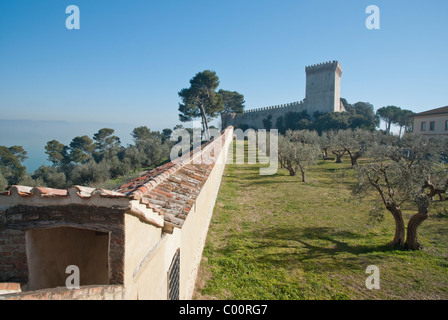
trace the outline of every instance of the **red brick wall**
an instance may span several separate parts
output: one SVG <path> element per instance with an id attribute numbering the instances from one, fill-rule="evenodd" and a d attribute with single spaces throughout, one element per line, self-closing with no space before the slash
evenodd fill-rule
<path id="1" fill-rule="evenodd" d="M 17 205 L 0 212 L 0 282 L 15 282 L 26 283 L 28 280 L 28 271 L 26 251 L 25 233 L 27 229 L 49 227 L 76 227 L 105 232 L 110 232 L 109 267 L 111 271 L 110 284 L 123 284 L 124 278 L 124 234 L 123 230 L 124 226 L 124 210 L 111 208 L 70 204 L 72 205 L 48 206 L 39 207 L 33 206 Z"/>
<path id="2" fill-rule="evenodd" d="M 27 282 L 28 277 L 27 262 L 25 244 L 25 238 L 24 231 L 18 230 L 0 228 L 0 281 L 19 282 Z"/>

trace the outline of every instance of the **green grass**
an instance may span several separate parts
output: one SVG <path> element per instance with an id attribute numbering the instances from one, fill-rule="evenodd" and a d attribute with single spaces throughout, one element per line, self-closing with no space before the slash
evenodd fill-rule
<path id="1" fill-rule="evenodd" d="M 349 158 L 341 164 L 321 161 L 309 170 L 307 183 L 300 182 L 300 177 L 291 177 L 285 169 L 279 169 L 275 176 L 259 176 L 260 165 L 227 165 L 209 230 L 199 274 L 199 280 L 195 295 L 195 299 L 337 299 L 448 299 L 448 219 L 446 207 L 435 209 L 419 229 L 419 239 L 424 247 L 421 251 L 408 251 L 394 250 L 387 245 L 393 239 L 394 223 L 390 214 L 385 211 L 385 220 L 380 223 L 372 224 L 368 214 L 377 198 L 373 197 L 360 203 L 351 196 L 350 187 L 355 181 L 355 172 L 350 167 Z M 380 290 L 368 290 L 365 285 L 368 265 L 377 265 L 380 270 Z M 410 206 L 404 212 L 406 224 L 413 212 Z"/>

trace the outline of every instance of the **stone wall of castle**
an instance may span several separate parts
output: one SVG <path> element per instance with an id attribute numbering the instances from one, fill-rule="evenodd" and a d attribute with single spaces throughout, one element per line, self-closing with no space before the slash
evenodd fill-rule
<path id="1" fill-rule="evenodd" d="M 225 124 L 230 125 L 237 127 L 241 127 L 242 125 L 246 125 L 252 128 L 257 129 L 261 129 L 265 127 L 263 121 L 264 120 L 271 116 L 270 120 L 271 122 L 271 128 L 276 128 L 275 124 L 277 119 L 282 116 L 289 112 L 299 112 L 303 111 L 307 109 L 306 102 L 304 101 L 300 101 L 286 104 L 255 109 L 245 111 L 243 115 L 229 114 L 222 114 L 222 122 L 224 127 Z"/>
<path id="2" fill-rule="evenodd" d="M 231 125 L 237 127 L 247 126 L 254 129 L 261 129 L 265 128 L 263 120 L 270 120 L 271 124 L 271 128 L 276 128 L 276 122 L 279 117 L 284 116 L 289 112 L 301 112 L 306 110 L 311 117 L 316 112 L 341 112 L 345 110 L 340 100 L 340 81 L 342 69 L 338 61 L 333 61 L 309 66 L 305 67 L 306 75 L 306 97 L 302 101 L 269 107 L 246 110 L 241 116 L 234 113 L 221 115 L 222 125 L 224 127 Z"/>

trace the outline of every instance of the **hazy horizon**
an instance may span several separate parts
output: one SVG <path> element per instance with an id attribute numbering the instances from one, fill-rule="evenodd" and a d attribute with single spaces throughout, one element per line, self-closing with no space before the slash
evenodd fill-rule
<path id="1" fill-rule="evenodd" d="M 77 136 L 88 135 L 91 139 L 98 130 L 104 128 L 111 128 L 115 130 L 115 134 L 121 139 L 121 145 L 126 146 L 133 143 L 131 134 L 132 130 L 139 126 L 126 123 L 110 123 L 94 121 L 76 121 L 54 120 L 38 120 L 16 119 L 0 119 L 0 145 L 10 147 L 14 145 L 18 145 L 23 147 L 27 153 L 28 158 L 22 163 L 27 167 L 27 172 L 31 173 L 37 169 L 42 165 L 53 165 L 47 159 L 45 152 L 45 146 L 48 141 L 57 140 L 65 145 L 69 145 L 72 139 Z M 152 131 L 160 129 L 150 128 Z"/>

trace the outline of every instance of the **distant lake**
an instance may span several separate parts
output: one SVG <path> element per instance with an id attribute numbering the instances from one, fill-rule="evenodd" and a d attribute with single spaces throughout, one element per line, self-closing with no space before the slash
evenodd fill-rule
<path id="1" fill-rule="evenodd" d="M 58 121 L 30 120 L 8 120 L 0 119 L 0 145 L 8 147 L 15 145 L 22 146 L 27 152 L 28 159 L 23 162 L 30 174 L 42 165 L 52 165 L 47 159 L 48 157 L 45 153 L 45 146 L 47 142 L 55 139 L 65 145 L 69 145 L 73 138 L 77 136 L 88 135 L 90 138 L 102 128 L 111 128 L 115 130 L 114 135 L 119 137 L 123 146 L 127 146 L 129 144 L 133 144 L 131 133 L 135 127 L 140 126 L 130 124 L 120 123 L 82 122 Z M 152 130 L 161 130 L 154 128 L 148 127 Z"/>

